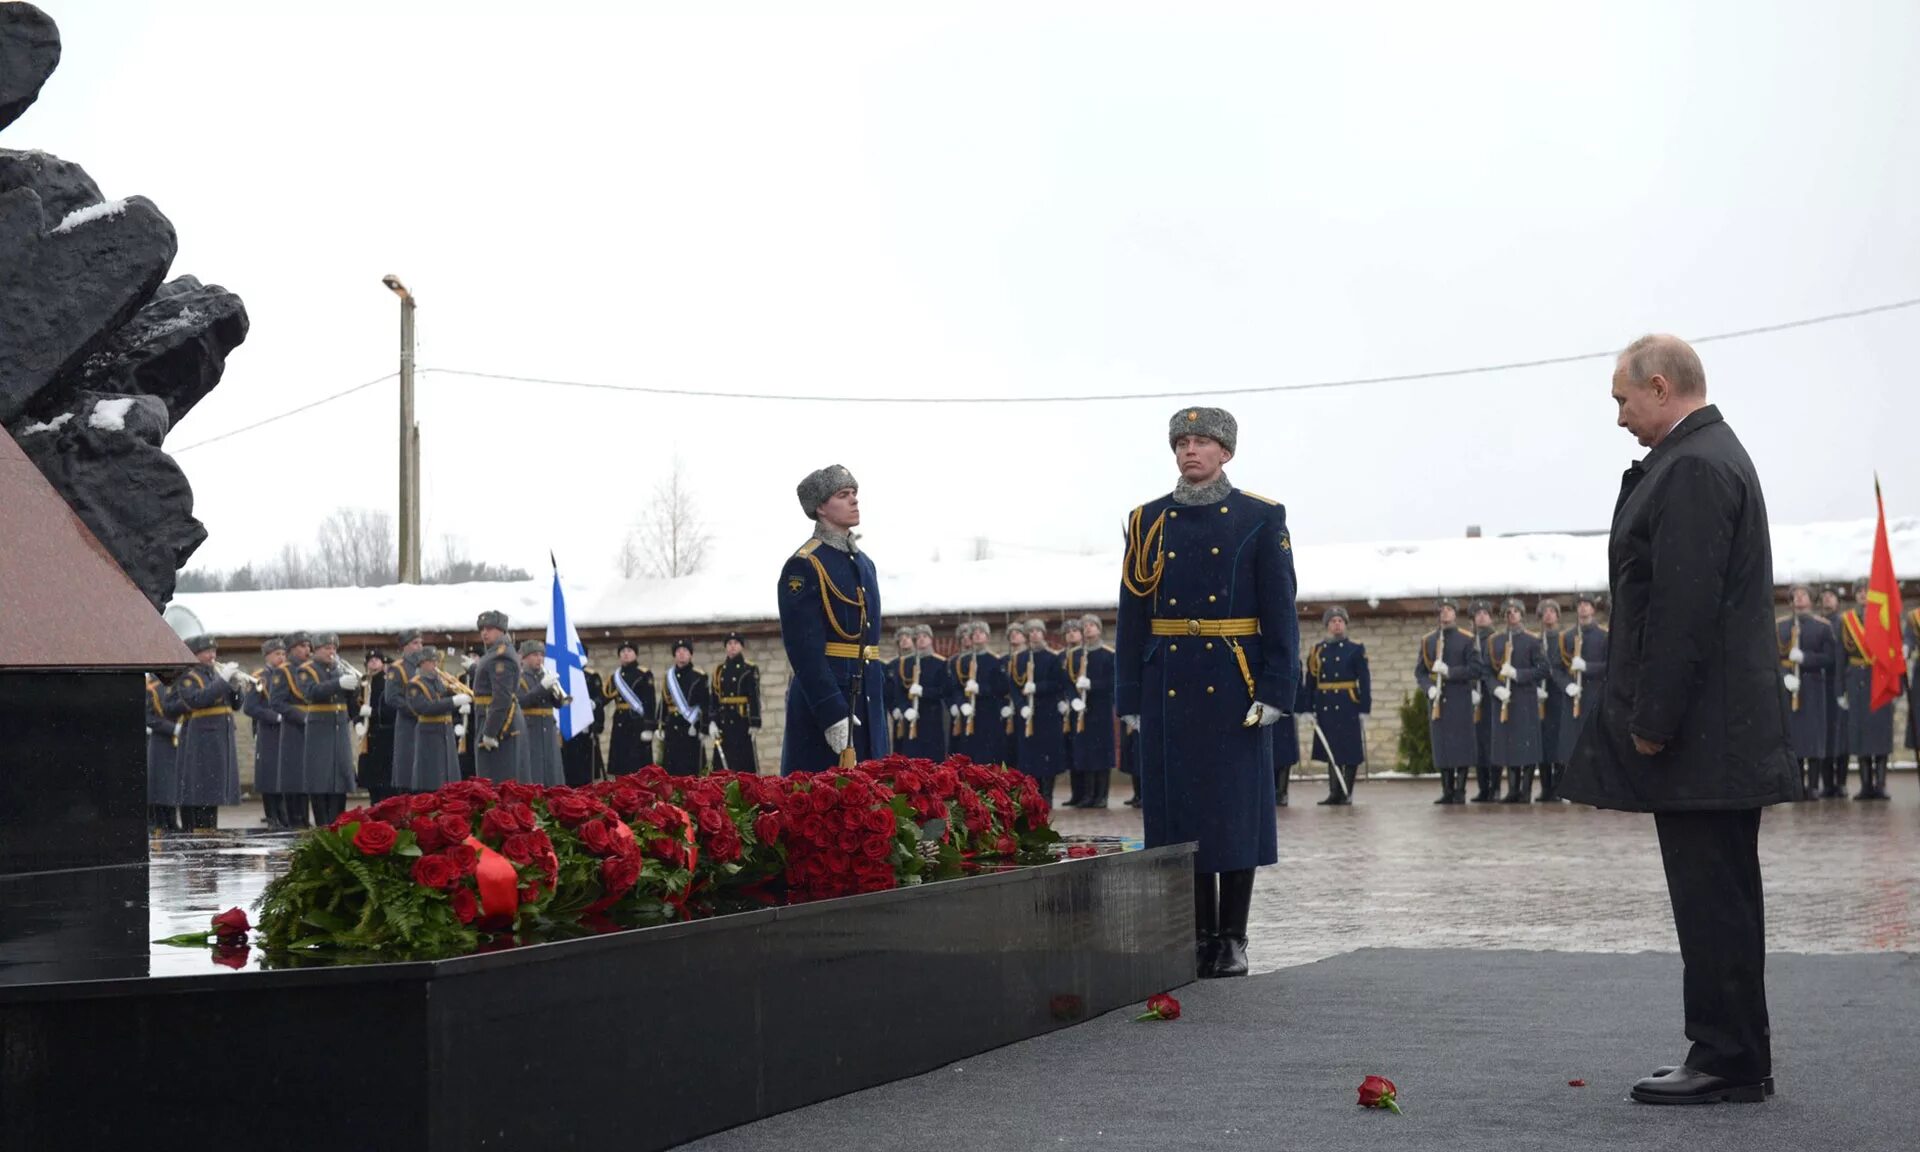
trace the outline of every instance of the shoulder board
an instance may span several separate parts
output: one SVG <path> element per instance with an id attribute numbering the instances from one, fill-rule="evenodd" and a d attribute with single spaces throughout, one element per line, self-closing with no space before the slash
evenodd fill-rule
<path id="1" fill-rule="evenodd" d="M 1595 625 L 1603 634 L 1607 634 L 1610 630 L 1607 626 L 1599 625 Z"/>
<path id="2" fill-rule="evenodd" d="M 1474 634 L 1469 630 L 1456 627 L 1455 632 L 1459 635 L 1467 638 L 1471 640 L 1474 639 Z"/>
<path id="3" fill-rule="evenodd" d="M 639 666 L 639 673 L 642 675 L 651 675 L 649 668 L 645 666 Z"/>
<path id="4" fill-rule="evenodd" d="M 1239 489 L 1241 494 L 1269 505 L 1274 506 L 1279 506 L 1280 502 L 1256 493 L 1242 489 Z"/>
<path id="5" fill-rule="evenodd" d="M 744 661 L 745 666 L 749 668 L 757 668 L 757 664 L 751 661 Z"/>
<path id="6" fill-rule="evenodd" d="M 809 556 L 820 546 L 822 542 L 818 537 L 811 538 L 796 551 L 795 557 L 804 557 Z"/>

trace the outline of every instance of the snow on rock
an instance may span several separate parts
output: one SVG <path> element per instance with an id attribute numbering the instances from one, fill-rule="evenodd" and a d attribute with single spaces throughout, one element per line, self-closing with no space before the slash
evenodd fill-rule
<path id="1" fill-rule="evenodd" d="M 52 233 L 57 234 L 65 233 L 93 221 L 118 215 L 125 211 L 128 203 L 125 199 L 105 201 L 72 211 L 56 226 L 52 229 Z"/>
<path id="2" fill-rule="evenodd" d="M 88 426 L 103 431 L 124 431 L 126 426 L 126 416 L 136 401 L 136 397 L 124 397 L 99 401 L 94 407 L 88 418 Z"/>
<path id="3" fill-rule="evenodd" d="M 23 437 L 36 434 L 56 431 L 72 419 L 72 413 L 64 413 L 46 422 L 33 422 L 20 429 L 19 436 Z"/>
<path id="4" fill-rule="evenodd" d="M 1514 537 L 1317 545 L 1295 541 L 1299 600 L 1316 604 L 1456 596 L 1604 591 L 1607 581 L 1607 538 L 1600 536 L 1539 535 Z M 528 581 L 455 585 L 188 594 L 177 598 L 217 634 L 256 637 L 297 629 L 378 634 L 415 626 L 432 631 L 470 633 L 481 610 L 507 611 L 514 633 L 544 632 L 548 618 L 550 576 Z M 1100 609 L 1117 605 L 1121 556 L 1113 553 L 1039 560 L 1024 558 L 893 566 L 880 554 L 882 608 L 888 617 Z M 595 630 L 630 626 L 724 624 L 775 619 L 776 570 L 710 573 L 668 580 L 614 578 L 595 582 L 565 581 L 567 599 L 583 637 L 591 646 Z M 1775 582 L 1843 582 L 1864 575 L 1869 568 L 1874 522 L 1865 520 L 1772 528 Z M 1890 546 L 1900 573 L 1920 578 L 1920 516 L 1889 520 Z"/>

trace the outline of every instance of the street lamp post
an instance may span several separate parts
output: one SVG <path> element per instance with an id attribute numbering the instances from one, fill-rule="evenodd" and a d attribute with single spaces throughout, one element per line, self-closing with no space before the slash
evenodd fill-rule
<path id="1" fill-rule="evenodd" d="M 396 275 L 383 276 L 383 284 L 400 298 L 401 308 L 399 471 L 398 578 L 400 583 L 417 584 L 421 582 L 420 493 L 418 430 L 414 414 L 414 297 Z"/>

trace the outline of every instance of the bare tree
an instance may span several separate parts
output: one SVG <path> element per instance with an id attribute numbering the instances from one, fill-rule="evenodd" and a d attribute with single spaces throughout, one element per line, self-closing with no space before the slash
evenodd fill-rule
<path id="1" fill-rule="evenodd" d="M 531 579 L 531 574 L 527 570 L 503 564 L 495 564 L 484 561 L 474 561 L 469 558 L 464 537 L 442 536 L 440 540 L 440 557 L 423 572 L 423 583 L 432 585 L 477 582 L 509 582 Z"/>
<path id="2" fill-rule="evenodd" d="M 342 507 L 331 512 L 319 527 L 317 546 L 317 565 L 321 587 L 370 587 L 393 584 L 397 578 L 397 548 L 392 516 L 387 511 Z"/>
<path id="3" fill-rule="evenodd" d="M 668 578 L 693 574 L 702 567 L 711 538 L 699 513 L 692 484 L 682 460 L 676 454 L 669 475 L 655 485 L 651 499 L 628 528 L 617 563 L 621 575 L 630 578 L 641 575 Z"/>

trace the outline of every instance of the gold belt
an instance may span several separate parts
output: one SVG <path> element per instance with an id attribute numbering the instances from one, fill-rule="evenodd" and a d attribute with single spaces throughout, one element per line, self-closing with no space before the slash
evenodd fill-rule
<path id="1" fill-rule="evenodd" d="M 296 710 L 305 713 L 343 713 L 347 710 L 345 705 L 340 703 L 327 703 L 325 704 L 303 704 L 295 706 Z"/>
<path id="2" fill-rule="evenodd" d="M 881 651 L 877 645 L 862 646 L 852 642 L 826 642 L 824 646 L 824 654 L 829 657 L 854 659 L 877 660 L 881 659 Z"/>
<path id="3" fill-rule="evenodd" d="M 452 715 L 432 715 L 416 717 L 417 723 L 424 724 L 450 724 L 452 721 Z"/>
<path id="4" fill-rule="evenodd" d="M 1257 618 L 1191 619 L 1169 619 L 1155 618 L 1150 623 L 1152 636 L 1201 636 L 1234 637 L 1260 634 L 1260 623 Z"/>
<path id="5" fill-rule="evenodd" d="M 1352 692 L 1357 691 L 1360 683 L 1356 680 L 1348 680 L 1344 681 L 1325 681 L 1318 683 L 1317 688 L 1321 691 L 1345 691 Z"/>
<path id="6" fill-rule="evenodd" d="M 745 696 L 724 696 L 719 698 L 719 703 L 727 706 L 746 707 L 749 703 L 749 698 Z"/>
<path id="7" fill-rule="evenodd" d="M 623 699 L 616 701 L 615 708 L 617 712 L 628 712 L 632 711 L 631 706 Z"/>
<path id="8" fill-rule="evenodd" d="M 527 708 L 522 710 L 522 714 L 529 717 L 548 717 L 550 718 L 555 716 L 555 710 L 551 708 Z"/>
<path id="9" fill-rule="evenodd" d="M 477 704 L 490 704 L 494 697 L 490 694 L 488 695 L 477 695 L 473 697 L 473 702 Z"/>
<path id="10" fill-rule="evenodd" d="M 226 706 L 217 706 L 190 711 L 187 715 L 187 719 L 193 719 L 217 716 L 229 716 L 233 714 L 233 708 Z"/>
<path id="11" fill-rule="evenodd" d="M 1869 658 L 1849 657 L 1849 667 L 1872 667 L 1873 661 Z"/>

